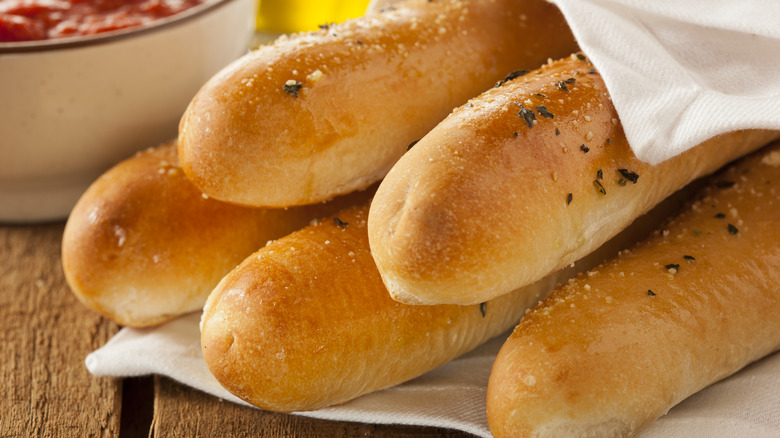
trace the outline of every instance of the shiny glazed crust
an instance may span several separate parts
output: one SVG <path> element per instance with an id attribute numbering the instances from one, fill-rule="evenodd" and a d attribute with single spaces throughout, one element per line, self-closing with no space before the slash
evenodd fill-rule
<path id="1" fill-rule="evenodd" d="M 577 48 L 560 12 L 544 0 L 464 0 L 412 1 L 317 31 L 281 39 L 248 54 L 213 77 L 192 100 L 181 121 L 179 153 L 186 175 L 204 192 L 213 198 L 244 205 L 280 207 L 318 202 L 365 187 L 381 179 L 412 142 L 419 139 L 455 107 L 488 88 L 512 70 L 537 66 L 549 57 L 564 56 Z"/>
<path id="2" fill-rule="evenodd" d="M 547 299 L 524 318 L 502 348 L 493 367 L 488 389 L 487 408 L 490 427 L 495 437 L 603 437 L 632 435 L 688 396 L 780 348 L 780 225 L 780 144 L 774 144 L 718 175 L 683 213 L 642 244 L 554 291 Z"/>
<path id="3" fill-rule="evenodd" d="M 211 372 L 226 389 L 246 401 L 263 409 L 286 412 L 316 409 L 345 402 L 366 393 L 395 385 L 420 375 L 466 352 L 512 327 L 528 307 L 538 302 L 562 277 L 552 276 L 521 291 L 481 305 L 410 306 L 393 301 L 384 287 L 369 252 L 366 230 L 367 205 L 337 214 L 338 221 L 329 219 L 275 241 L 251 256 L 223 279 L 208 299 L 201 324 L 203 356 Z"/>
<path id="4" fill-rule="evenodd" d="M 325 204 L 281 210 L 253 209 L 231 205 L 205 197 L 185 177 L 178 163 L 175 143 L 142 152 L 112 168 L 92 184 L 73 209 L 65 228 L 62 247 L 63 269 L 71 289 L 86 306 L 123 325 L 139 327 L 157 324 L 202 307 L 208 295 L 221 278 L 247 256 L 271 240 L 285 235 L 306 225 L 314 218 L 329 214 L 370 196 L 370 192 L 360 193 Z"/>
<path id="5" fill-rule="evenodd" d="M 694 179 L 709 174 L 733 159 L 755 150 L 779 136 L 776 132 L 735 132 L 718 137 L 655 167 L 639 161 L 630 149 L 601 77 L 583 55 L 572 55 L 489 90 L 453 112 L 400 159 L 378 188 L 369 217 L 369 235 L 372 252 L 384 281 L 393 297 L 401 302 L 429 304 L 473 304 L 491 299 L 528 284 L 588 254 L 666 197 Z"/>
<path id="6" fill-rule="evenodd" d="M 680 207 L 691 193 L 687 188 L 672 196 L 587 257 L 530 285 L 486 303 L 468 306 L 448 305 L 417 306 L 398 303 L 389 297 L 369 252 L 366 224 L 368 206 L 358 207 L 278 240 L 251 256 L 224 278 L 208 299 L 202 322 L 202 348 L 207 365 L 224 387 L 251 404 L 266 409 L 280 411 L 310 410 L 341 403 L 366 393 L 404 382 L 452 359 L 510 328 L 530 306 L 534 305 L 559 283 L 597 265 L 645 236 Z"/>

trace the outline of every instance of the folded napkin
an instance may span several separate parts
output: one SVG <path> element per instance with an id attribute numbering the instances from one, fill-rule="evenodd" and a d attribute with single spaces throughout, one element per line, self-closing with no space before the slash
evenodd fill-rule
<path id="1" fill-rule="evenodd" d="M 549 0 L 561 9 L 582 50 L 590 59 L 603 77 L 621 121 L 630 145 L 639 159 L 656 164 L 722 133 L 743 129 L 780 129 L 780 2 L 775 0 Z"/>
<path id="2" fill-rule="evenodd" d="M 716 135 L 738 129 L 759 128 L 780 130 L 780 4 L 775 0 L 548 0 L 561 7 L 581 47 L 603 76 L 629 140 L 638 158 L 655 164 Z M 506 336 L 502 336 L 452 362 L 407 383 L 363 397 L 343 405 L 301 415 L 325 419 L 378 423 L 426 425 L 460 430 L 489 438 L 484 403 L 487 383 L 492 362 Z M 775 354 L 687 399 L 643 432 L 641 437 L 780 437 L 780 354 Z M 124 376 L 160 374 L 235 403 L 244 403 L 225 391 L 208 371 L 200 353 L 198 322 L 200 314 L 191 314 L 154 329 L 122 329 L 108 344 L 86 357 L 87 368 L 95 375 Z"/>
<path id="3" fill-rule="evenodd" d="M 457 359 L 405 384 L 367 395 L 340 406 L 297 414 L 315 418 L 381 424 L 402 424 L 441 427 L 459 430 L 481 437 L 491 437 L 487 424 L 485 405 L 486 390 L 491 366 L 508 333 Z M 777 438 L 780 433 L 780 352 L 748 367 L 739 373 L 696 394 L 674 408 L 642 433 L 641 438 L 684 438 L 749 436 L 753 438 Z M 153 329 L 123 329 L 104 346 L 86 357 L 86 366 L 92 374 L 100 376 L 132 376 L 160 374 L 228 401 L 246 404 L 222 388 L 206 367 L 200 348 L 198 323 L 201 315 L 197 313 L 185 316 Z"/>

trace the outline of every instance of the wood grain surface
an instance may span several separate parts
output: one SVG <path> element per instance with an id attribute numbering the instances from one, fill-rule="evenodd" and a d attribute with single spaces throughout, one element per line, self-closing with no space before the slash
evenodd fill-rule
<path id="1" fill-rule="evenodd" d="M 404 438 L 437 437 L 469 437 L 466 433 L 446 429 L 327 421 L 267 412 L 226 402 L 163 377 L 107 378 L 90 376 L 84 364 L 85 355 L 107 342 L 120 327 L 83 307 L 69 290 L 62 271 L 60 254 L 63 223 L 20 226 L 0 224 L 0 380 L 0 437 L 303 437 L 397 437 Z"/>
<path id="2" fill-rule="evenodd" d="M 82 307 L 68 288 L 59 264 L 62 224 L 30 226 L 0 226 L 0 343 L 2 350 L 0 365 L 0 437 L 27 436 L 45 437 L 84 436 L 101 437 L 118 435 L 121 406 L 121 380 L 91 377 L 84 365 L 84 358 L 88 352 L 103 344 L 118 330 L 117 326 Z"/>

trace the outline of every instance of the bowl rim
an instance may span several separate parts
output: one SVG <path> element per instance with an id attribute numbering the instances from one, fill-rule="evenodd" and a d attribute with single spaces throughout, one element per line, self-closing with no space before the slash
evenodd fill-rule
<path id="1" fill-rule="evenodd" d="M 185 23 L 207 14 L 230 3 L 237 2 L 242 0 L 205 0 L 201 3 L 171 16 L 161 18 L 143 26 L 137 26 L 96 34 L 18 42 L 0 42 L 0 55 L 12 53 L 25 53 L 42 52 L 107 44 L 141 35 L 163 30 Z"/>

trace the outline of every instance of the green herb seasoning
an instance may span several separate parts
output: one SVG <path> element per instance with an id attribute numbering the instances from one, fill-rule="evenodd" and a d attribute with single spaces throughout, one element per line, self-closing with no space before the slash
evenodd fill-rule
<path id="1" fill-rule="evenodd" d="M 536 109 L 539 113 L 542 116 L 546 118 L 554 118 L 553 114 L 549 112 L 545 106 L 537 106 Z"/>
<path id="2" fill-rule="evenodd" d="M 683 255 L 683 258 L 688 261 L 690 262 L 694 262 L 695 260 L 695 258 L 693 256 L 689 255 Z"/>
<path id="3" fill-rule="evenodd" d="M 555 130 L 555 135 L 558 136 L 560 135 L 560 131 L 557 127 Z"/>
<path id="4" fill-rule="evenodd" d="M 572 193 L 568 193 L 566 200 L 566 204 L 567 206 L 570 205 L 573 199 L 573 195 Z"/>
<path id="5" fill-rule="evenodd" d="M 720 219 L 726 218 L 726 215 L 724 213 L 720 212 L 716 214 L 715 213 L 714 217 Z"/>
<path id="6" fill-rule="evenodd" d="M 483 318 L 486 316 L 486 302 L 482 302 L 479 307 Z"/>
<path id="7" fill-rule="evenodd" d="M 586 61 L 587 58 L 583 55 L 583 54 L 579 53 L 575 56 L 581 61 Z"/>
<path id="8" fill-rule="evenodd" d="M 569 92 L 569 90 L 565 82 L 563 81 L 559 81 L 555 84 L 559 87 L 558 88 L 562 90 L 562 91 Z"/>
<path id="9" fill-rule="evenodd" d="M 528 70 L 517 70 L 508 74 L 504 79 L 497 82 L 495 86 L 498 87 L 502 86 L 503 84 L 516 78 L 519 77 L 526 75 L 530 71 Z"/>
<path id="10" fill-rule="evenodd" d="M 656 296 L 656 292 L 655 294 L 652 290 L 648 289 L 647 294 L 649 296 Z"/>
<path id="11" fill-rule="evenodd" d="M 618 172 L 627 180 L 632 182 L 632 183 L 636 184 L 639 176 L 637 173 L 630 171 L 626 169 L 618 169 Z"/>
<path id="12" fill-rule="evenodd" d="M 727 227 L 729 233 L 733 235 L 739 234 L 738 233 L 739 231 L 737 227 L 732 224 L 728 224 Z"/>
<path id="13" fill-rule="evenodd" d="M 532 111 L 526 108 L 521 104 L 521 109 L 519 113 L 518 113 L 525 121 L 529 128 L 533 128 L 533 123 L 536 119 L 535 113 Z"/>
<path id="14" fill-rule="evenodd" d="M 599 193 L 603 195 L 606 195 L 606 191 L 602 184 L 596 179 L 594 179 L 593 182 L 593 184 L 596 188 Z"/>
<path id="15" fill-rule="evenodd" d="M 334 217 L 333 220 L 336 225 L 340 227 L 345 227 L 349 224 L 346 222 L 344 222 L 337 217 Z"/>
<path id="16" fill-rule="evenodd" d="M 668 270 L 672 270 L 679 271 L 680 264 L 668 264 L 664 267 Z"/>
<path id="17" fill-rule="evenodd" d="M 599 169 L 597 172 L 597 179 L 602 180 L 603 180 L 603 173 L 602 169 Z"/>
<path id="18" fill-rule="evenodd" d="M 580 151 L 581 149 L 584 153 L 588 153 L 590 149 L 583 144 L 581 145 L 580 146 Z"/>
<path id="19" fill-rule="evenodd" d="M 298 93 L 302 87 L 302 83 L 291 79 L 286 82 L 283 86 L 283 90 L 287 93 L 297 98 L 299 97 Z"/>

